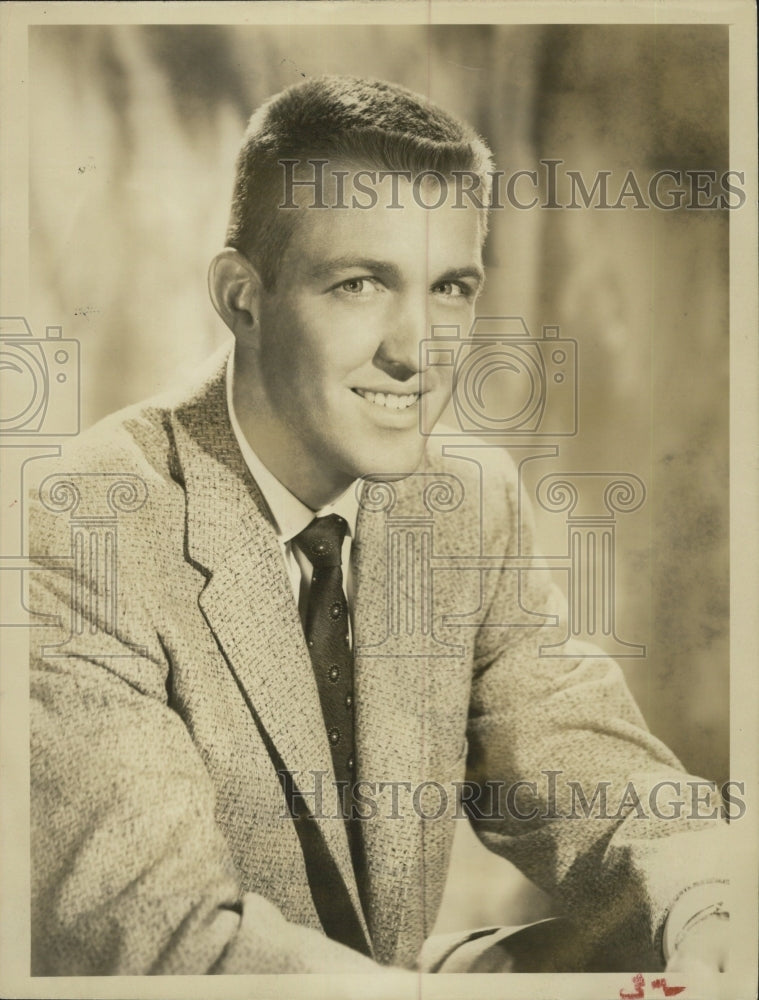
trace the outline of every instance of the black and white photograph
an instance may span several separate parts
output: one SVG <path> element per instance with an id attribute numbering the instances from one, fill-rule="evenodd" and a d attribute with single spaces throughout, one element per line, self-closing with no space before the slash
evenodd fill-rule
<path id="1" fill-rule="evenodd" d="M 750 998 L 757 994 L 757 487 L 756 10 L 751 3 L 295 2 L 263 3 L 5 3 L 3 11 L 0 315 L 2 749 L 1 994 L 20 997 L 417 997 Z"/>

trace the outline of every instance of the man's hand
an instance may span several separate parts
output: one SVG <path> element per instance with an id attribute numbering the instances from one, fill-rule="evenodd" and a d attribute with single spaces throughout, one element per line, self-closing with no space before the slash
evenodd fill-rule
<path id="1" fill-rule="evenodd" d="M 422 970 L 444 973 L 501 973 L 576 972 L 583 971 L 583 954 L 576 928 L 564 918 L 549 918 L 516 927 L 484 928 L 456 941 L 457 934 L 429 939 L 425 947 Z"/>
<path id="2" fill-rule="evenodd" d="M 726 913 L 713 913 L 696 922 L 682 935 L 666 967 L 666 973 L 676 972 L 685 973 L 697 985 L 701 993 L 705 996 L 716 998 L 722 996 L 722 982 L 718 974 L 727 970 L 729 946 L 729 921 Z"/>

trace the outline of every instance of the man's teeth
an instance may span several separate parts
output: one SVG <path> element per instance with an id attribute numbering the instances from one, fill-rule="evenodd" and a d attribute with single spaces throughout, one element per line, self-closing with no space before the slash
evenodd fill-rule
<path id="1" fill-rule="evenodd" d="M 400 410 L 406 409 L 416 403 L 419 398 L 420 394 L 418 393 L 405 394 L 401 395 L 392 393 L 377 393 L 365 390 L 355 389 L 357 393 L 369 402 L 386 408 Z"/>

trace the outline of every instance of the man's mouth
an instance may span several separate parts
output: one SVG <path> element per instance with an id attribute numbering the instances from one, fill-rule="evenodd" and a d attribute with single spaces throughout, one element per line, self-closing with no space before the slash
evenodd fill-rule
<path id="1" fill-rule="evenodd" d="M 403 394 L 376 392 L 357 388 L 352 390 L 368 402 L 383 408 L 393 410 L 404 410 L 414 405 L 419 399 L 421 394 L 417 392 L 413 393 Z"/>

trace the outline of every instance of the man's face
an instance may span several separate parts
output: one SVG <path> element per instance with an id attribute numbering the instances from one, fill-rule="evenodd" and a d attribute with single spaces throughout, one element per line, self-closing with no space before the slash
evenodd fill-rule
<path id="1" fill-rule="evenodd" d="M 465 336 L 473 319 L 474 303 L 482 281 L 481 221 L 475 207 L 453 209 L 451 197 L 441 208 L 425 209 L 412 198 L 410 183 L 400 182 L 402 208 L 389 208 L 390 193 L 373 208 L 299 208 L 298 222 L 279 269 L 275 291 L 263 294 L 259 304 L 260 340 L 254 357 L 256 397 L 251 410 L 251 441 L 267 465 L 303 501 L 315 508 L 341 494 L 356 477 L 372 474 L 407 475 L 418 467 L 426 440 L 419 431 L 420 345 L 435 325 L 458 325 Z M 426 416 L 437 420 L 449 400 L 451 379 L 431 367 L 424 380 Z M 236 386 L 236 399 L 246 389 Z"/>

